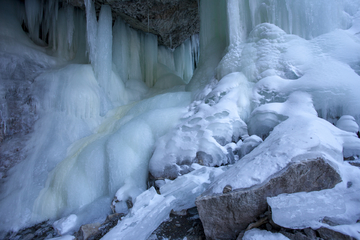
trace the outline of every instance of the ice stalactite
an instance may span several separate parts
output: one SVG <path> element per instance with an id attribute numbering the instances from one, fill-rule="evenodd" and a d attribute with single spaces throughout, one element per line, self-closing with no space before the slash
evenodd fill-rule
<path id="1" fill-rule="evenodd" d="M 93 64 L 93 68 L 96 69 L 96 48 L 97 36 L 98 24 L 96 19 L 96 15 L 95 8 L 93 1 L 89 0 L 85 0 L 87 1 L 84 1 L 86 10 L 86 21 L 87 45 L 87 49 L 89 57 L 90 62 Z"/>

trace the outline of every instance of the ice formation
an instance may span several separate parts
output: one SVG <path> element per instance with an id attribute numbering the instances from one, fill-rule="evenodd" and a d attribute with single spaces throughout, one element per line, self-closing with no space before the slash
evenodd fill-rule
<path id="1" fill-rule="evenodd" d="M 279 233 L 273 233 L 265 230 L 253 229 L 248 231 L 244 234 L 244 235 L 242 239 L 245 240 L 287 240 L 290 238 L 288 238 L 283 235 Z"/>
<path id="2" fill-rule="evenodd" d="M 262 182 L 291 161 L 297 161 L 314 156 L 325 156 L 340 173 L 344 181 L 333 189 L 314 193 L 282 195 L 267 200 L 274 210 L 274 217 L 278 224 L 290 227 L 318 227 L 324 225 L 319 221 L 327 217 L 338 222 L 339 226 L 328 226 L 358 238 L 359 198 L 357 194 L 359 186 L 358 170 L 345 164 L 343 158 L 358 158 L 360 154 L 360 141 L 356 135 L 360 121 L 360 100 L 358 92 L 360 85 L 360 3 L 356 0 L 287 0 L 283 1 L 247 0 L 216 0 L 200 1 L 201 27 L 200 36 L 194 36 L 175 49 L 158 46 L 156 36 L 139 32 L 130 28 L 119 17 L 112 26 L 111 8 L 102 5 L 97 21 L 93 1 L 85 0 L 85 12 L 57 1 L 12 1 L 0 0 L 0 64 L 1 68 L 0 109 L 2 132 L 6 131 L 10 120 L 6 98 L 6 86 L 27 81 L 37 112 L 30 112 L 36 121 L 26 143 L 24 160 L 11 169 L 1 186 L 0 201 L 0 232 L 15 230 L 49 219 L 64 230 L 64 234 L 86 223 L 104 220 L 112 203 L 117 211 L 127 211 L 129 215 L 103 239 L 146 239 L 168 215 L 170 211 L 193 207 L 195 198 L 217 182 L 212 191 L 219 193 L 227 183 L 234 188 L 248 187 Z M 259 230 L 247 232 L 246 239 L 278 237 Z M 151 176 L 162 183 L 159 194 L 148 183 L 149 171 Z M 295 206 L 301 205 L 303 214 L 293 215 Z M 327 203 L 311 212 L 317 201 Z M 135 204 L 129 211 L 126 204 L 130 200 Z M 23 21 L 28 33 L 21 28 Z"/>

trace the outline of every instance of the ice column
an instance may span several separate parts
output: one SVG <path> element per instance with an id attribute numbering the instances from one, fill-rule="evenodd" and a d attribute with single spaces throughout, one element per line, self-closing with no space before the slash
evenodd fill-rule
<path id="1" fill-rule="evenodd" d="M 95 55 L 96 57 L 95 62 L 92 61 L 95 72 L 96 77 L 99 83 L 104 89 L 106 92 L 110 91 L 109 81 L 111 77 L 112 67 L 112 22 L 111 7 L 108 5 L 103 5 L 100 12 L 98 26 L 96 42 L 96 51 Z"/>

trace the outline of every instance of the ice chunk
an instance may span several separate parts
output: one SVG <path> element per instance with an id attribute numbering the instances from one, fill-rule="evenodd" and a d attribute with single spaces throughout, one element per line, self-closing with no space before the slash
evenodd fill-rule
<path id="1" fill-rule="evenodd" d="M 238 154 L 240 158 L 244 156 L 250 152 L 264 141 L 258 136 L 256 135 L 252 135 L 250 136 L 245 138 L 240 147 L 240 152 L 238 152 Z"/>
<path id="2" fill-rule="evenodd" d="M 341 129 L 345 131 L 356 133 L 359 131 L 359 127 L 357 123 L 356 122 L 354 117 L 349 115 L 342 115 L 338 121 L 337 120 L 336 126 Z"/>
<path id="3" fill-rule="evenodd" d="M 256 228 L 245 232 L 245 233 L 242 239 L 245 240 L 287 240 L 290 238 L 285 237 L 283 234 L 279 233 L 273 233 L 269 231 L 257 229 Z"/>
<path id="4" fill-rule="evenodd" d="M 224 172 L 224 168 L 216 168 L 202 167 L 193 163 L 192 168 L 196 170 L 186 175 L 181 176 L 174 180 L 168 182 L 160 188 L 161 195 L 157 194 L 155 189 L 152 187 L 141 194 L 136 199 L 134 205 L 130 212 L 123 220 L 102 238 L 104 239 L 147 239 L 151 234 L 169 215 L 171 210 L 178 211 L 190 208 L 195 206 L 195 200 L 209 185 L 217 176 Z"/>
<path id="5" fill-rule="evenodd" d="M 357 231 L 359 228 L 357 222 L 360 212 L 358 206 L 360 199 L 358 192 L 360 186 L 359 177 L 360 171 L 358 168 L 339 162 L 337 166 L 344 181 L 337 185 L 332 189 L 304 193 L 282 194 L 276 197 L 268 198 L 268 202 L 272 210 L 272 215 L 274 222 L 284 227 L 291 228 L 305 228 L 310 227 L 314 229 L 321 227 L 331 228 L 338 231 L 356 238 L 360 236 Z"/>
<path id="6" fill-rule="evenodd" d="M 78 225 L 76 224 L 78 217 L 74 214 L 72 214 L 67 217 L 60 219 L 54 222 L 53 225 L 54 229 L 61 235 L 63 235 L 70 232 L 71 231 L 76 229 L 74 228 Z"/>
<path id="7" fill-rule="evenodd" d="M 66 235 L 64 236 L 53 238 L 48 239 L 50 240 L 71 240 L 75 239 L 75 237 L 70 235 Z"/>

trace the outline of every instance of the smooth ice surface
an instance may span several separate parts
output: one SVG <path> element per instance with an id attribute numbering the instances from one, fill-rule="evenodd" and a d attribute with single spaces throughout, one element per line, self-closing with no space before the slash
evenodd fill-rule
<path id="1" fill-rule="evenodd" d="M 257 229 L 256 228 L 245 232 L 245 233 L 242 239 L 245 240 L 287 240 L 290 238 L 285 237 L 283 234 L 279 233 L 273 233 L 269 231 Z"/>

